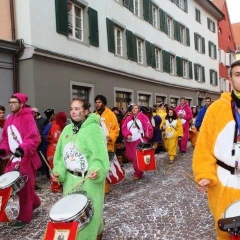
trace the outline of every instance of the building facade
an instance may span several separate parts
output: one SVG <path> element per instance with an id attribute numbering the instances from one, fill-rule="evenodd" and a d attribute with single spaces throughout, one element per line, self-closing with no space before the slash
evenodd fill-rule
<path id="1" fill-rule="evenodd" d="M 232 24 L 232 28 L 235 42 L 236 46 L 236 59 L 239 60 L 240 60 L 240 22 L 238 23 L 236 23 Z"/>
<path id="2" fill-rule="evenodd" d="M 191 105 L 203 105 L 205 96 L 210 96 L 214 100 L 218 98 L 222 90 L 218 80 L 218 62 L 217 57 L 218 41 L 217 24 L 224 16 L 220 10 L 211 2 L 207 0 L 161 0 L 106 0 L 102 1 L 90 0 L 57 0 L 53 1 L 45 0 L 38 1 L 28 0 L 15 0 L 16 14 L 17 38 L 24 39 L 25 49 L 20 59 L 20 90 L 27 93 L 30 97 L 30 104 L 36 106 L 42 111 L 49 107 L 53 107 L 57 110 L 68 110 L 71 99 L 78 97 L 85 98 L 94 104 L 94 98 L 98 93 L 107 96 L 109 107 L 118 106 L 125 109 L 130 103 L 135 102 L 145 106 L 149 106 L 162 101 L 173 106 L 177 105 L 181 96 L 185 96 Z"/>

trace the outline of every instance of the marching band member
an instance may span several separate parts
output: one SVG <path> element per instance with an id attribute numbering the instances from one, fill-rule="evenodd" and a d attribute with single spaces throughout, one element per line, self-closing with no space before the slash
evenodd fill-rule
<path id="1" fill-rule="evenodd" d="M 15 228 L 21 228 L 32 221 L 33 210 L 40 206 L 40 200 L 35 191 L 35 181 L 37 169 L 41 166 L 41 161 L 37 153 L 37 149 L 40 141 L 39 134 L 31 109 L 24 106 L 28 99 L 28 96 L 22 93 L 16 93 L 11 96 L 9 103 L 12 114 L 8 117 L 3 130 L 2 141 L 0 147 L 0 156 L 6 156 L 11 154 L 10 161 L 4 172 L 19 171 L 21 175 L 27 175 L 28 179 L 22 189 L 17 193 L 19 198 L 19 205 L 20 207 L 18 216 L 16 220 L 11 226 Z"/>
<path id="2" fill-rule="evenodd" d="M 84 100 L 76 99 L 72 101 L 70 112 L 72 123 L 66 126 L 61 134 L 57 144 L 56 151 L 54 157 L 54 167 L 52 176 L 56 182 L 63 182 L 63 192 L 65 196 L 72 187 L 76 185 L 79 181 L 87 176 L 87 178 L 80 187 L 82 191 L 86 191 L 87 197 L 93 201 L 94 214 L 90 222 L 82 229 L 78 233 L 78 240 L 92 240 L 101 239 L 101 235 L 103 230 L 103 221 L 102 216 L 104 197 L 104 186 L 106 175 L 109 170 L 109 165 L 108 154 L 106 144 L 106 138 L 99 124 L 99 116 L 93 113 L 90 113 L 90 104 Z"/>

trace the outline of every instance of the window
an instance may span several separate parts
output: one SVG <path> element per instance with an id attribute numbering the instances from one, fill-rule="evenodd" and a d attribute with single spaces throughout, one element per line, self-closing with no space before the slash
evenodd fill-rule
<path id="1" fill-rule="evenodd" d="M 143 63 L 143 44 L 142 40 L 138 39 L 137 40 L 137 62 L 139 63 Z"/>
<path id="2" fill-rule="evenodd" d="M 194 64 L 194 70 L 195 80 L 199 82 L 205 82 L 205 68 L 199 64 Z"/>
<path id="3" fill-rule="evenodd" d="M 170 73 L 171 75 L 175 75 L 175 56 L 174 55 L 170 55 Z"/>
<path id="4" fill-rule="evenodd" d="M 156 67 L 157 70 L 161 70 L 161 50 L 157 48 L 155 50 Z"/>
<path id="5" fill-rule="evenodd" d="M 189 77 L 188 70 L 188 61 L 184 60 L 183 60 L 183 76 L 184 78 L 188 78 Z"/>
<path id="6" fill-rule="evenodd" d="M 152 10 L 153 22 L 153 26 L 157 28 L 157 9 L 153 4 Z"/>
<path id="7" fill-rule="evenodd" d="M 139 94 L 138 100 L 138 104 L 142 106 L 149 106 L 149 102 L 150 96 L 148 95 L 143 94 Z"/>
<path id="8" fill-rule="evenodd" d="M 167 97 L 160 96 L 156 96 L 156 103 L 159 104 L 162 102 L 165 103 L 165 98 Z"/>
<path id="9" fill-rule="evenodd" d="M 170 101 L 170 107 L 176 108 L 175 107 L 177 106 L 177 103 L 178 99 L 176 98 L 172 98 L 171 96 Z"/>
<path id="10" fill-rule="evenodd" d="M 131 101 L 131 93 L 129 92 L 116 91 L 116 105 L 114 106 L 117 106 L 121 108 L 121 109 L 125 109 L 126 110 Z"/>
<path id="11" fill-rule="evenodd" d="M 202 75 L 201 66 L 197 66 L 197 76 L 196 80 L 199 81 L 202 79 Z"/>
<path id="12" fill-rule="evenodd" d="M 216 45 L 209 41 L 208 45 L 209 43 L 209 56 L 214 59 L 217 59 L 216 53 L 217 55 L 216 50 Z"/>
<path id="13" fill-rule="evenodd" d="M 214 23 L 211 19 L 207 18 L 208 25 L 208 29 L 213 32 L 215 33 L 215 21 Z"/>
<path id="14" fill-rule="evenodd" d="M 167 35 L 171 37 L 173 36 L 173 22 L 172 18 L 168 17 L 167 18 Z"/>
<path id="15" fill-rule="evenodd" d="M 69 32 L 69 36 L 77 39 L 81 41 L 83 41 L 83 10 L 81 7 L 74 4 L 70 2 L 68 2 L 68 22 Z"/>
<path id="16" fill-rule="evenodd" d="M 114 29 L 115 43 L 115 54 L 122 56 L 122 37 L 123 33 L 122 35 L 122 30 L 118 29 L 120 28 L 115 27 Z"/>
<path id="17" fill-rule="evenodd" d="M 139 18 L 140 14 L 139 1 L 140 0 L 133 0 L 134 6 L 134 14 L 138 16 Z"/>
<path id="18" fill-rule="evenodd" d="M 218 49 L 218 62 L 221 63 L 221 49 Z"/>
<path id="19" fill-rule="evenodd" d="M 195 50 L 199 52 L 200 53 L 201 53 L 205 54 L 205 38 L 202 37 L 196 33 L 194 33 L 195 45 Z"/>
<path id="20" fill-rule="evenodd" d="M 179 0 L 179 7 L 186 12 L 187 12 L 187 8 L 188 8 L 187 4 L 187 0 Z"/>
<path id="21" fill-rule="evenodd" d="M 200 10 L 196 9 L 195 10 L 195 20 L 200 23 L 201 23 L 201 14 Z"/>
<path id="22" fill-rule="evenodd" d="M 186 44 L 186 31 L 185 27 L 180 25 L 180 41 L 182 44 Z"/>
<path id="23" fill-rule="evenodd" d="M 210 69 L 210 84 L 216 86 L 218 85 L 218 73 L 214 70 Z"/>

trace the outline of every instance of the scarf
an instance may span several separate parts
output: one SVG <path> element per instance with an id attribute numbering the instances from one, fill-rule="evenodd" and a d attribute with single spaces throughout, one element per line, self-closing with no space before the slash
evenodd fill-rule
<path id="1" fill-rule="evenodd" d="M 236 103 L 238 109 L 239 107 L 240 109 L 240 93 L 239 93 L 234 90 L 233 90 L 231 94 L 231 96 L 234 102 Z"/>

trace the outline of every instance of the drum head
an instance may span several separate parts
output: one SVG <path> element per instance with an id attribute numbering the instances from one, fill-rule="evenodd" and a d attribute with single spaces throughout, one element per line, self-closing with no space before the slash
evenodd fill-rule
<path id="1" fill-rule="evenodd" d="M 240 216 L 240 201 L 237 201 L 235 202 L 229 206 L 225 212 L 224 216 L 225 218 L 229 218 L 233 217 Z"/>
<path id="2" fill-rule="evenodd" d="M 12 185 L 12 183 L 13 183 L 20 177 L 20 173 L 17 171 L 13 171 L 6 173 L 0 176 L 0 189 L 3 189 L 8 187 Z"/>
<path id="3" fill-rule="evenodd" d="M 79 194 L 72 194 L 64 197 L 55 203 L 51 209 L 50 212 L 49 217 L 50 215 L 51 220 L 56 221 L 64 221 L 73 220 L 71 219 L 75 216 L 83 210 L 86 205 L 88 201 L 87 197 L 85 195 Z"/>

